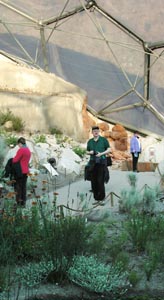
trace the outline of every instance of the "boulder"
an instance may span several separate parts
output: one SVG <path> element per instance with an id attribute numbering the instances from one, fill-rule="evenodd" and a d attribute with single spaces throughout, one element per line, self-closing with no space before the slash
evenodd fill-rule
<path id="1" fill-rule="evenodd" d="M 122 137 L 124 137 L 125 133 L 121 134 L 123 133 L 119 132 L 115 131 L 116 132 L 110 132 L 109 136 L 114 140 L 117 140 L 121 138 Z"/>
<path id="2" fill-rule="evenodd" d="M 119 124 L 117 124 L 113 126 L 112 131 L 115 132 L 115 131 L 118 132 L 126 132 L 125 128 L 121 125 Z"/>
<path id="3" fill-rule="evenodd" d="M 109 131 L 110 128 L 108 123 L 106 122 L 100 122 L 96 125 L 98 125 L 101 131 Z"/>
<path id="4" fill-rule="evenodd" d="M 122 125 L 116 124 L 117 125 L 113 126 L 111 133 L 110 131 L 110 136 L 115 142 L 115 148 L 116 150 L 125 151 L 128 149 L 128 135 L 125 129 Z"/>
<path id="5" fill-rule="evenodd" d="M 113 159 L 116 160 L 125 160 L 131 157 L 130 155 L 125 152 L 116 150 L 113 150 L 112 153 Z"/>
<path id="6" fill-rule="evenodd" d="M 108 138 L 112 135 L 110 135 L 110 131 L 106 130 L 108 131 L 104 131 L 102 135 L 106 138 Z"/>
<path id="7" fill-rule="evenodd" d="M 64 148 L 62 152 L 59 160 L 57 164 L 57 170 L 61 173 L 65 175 L 71 174 L 74 173 L 77 175 L 80 175 L 81 168 L 80 164 L 81 160 L 81 158 L 70 149 L 68 148 Z"/>
<path id="8" fill-rule="evenodd" d="M 121 151 L 126 151 L 127 149 L 127 138 L 122 137 L 122 138 L 119 139 L 115 141 L 115 149 L 117 149 Z"/>

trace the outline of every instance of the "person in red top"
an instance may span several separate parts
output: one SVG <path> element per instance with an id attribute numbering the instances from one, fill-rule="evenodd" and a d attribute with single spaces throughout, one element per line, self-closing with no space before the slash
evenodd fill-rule
<path id="1" fill-rule="evenodd" d="M 27 147 L 25 138 L 21 137 L 17 141 L 19 148 L 15 156 L 12 160 L 12 163 L 20 163 L 21 171 L 21 172 L 20 176 L 17 176 L 16 181 L 14 186 L 16 194 L 16 201 L 18 205 L 24 207 L 26 203 L 26 189 L 27 179 L 27 175 L 29 172 L 29 162 L 31 157 L 31 153 L 28 147 Z"/>

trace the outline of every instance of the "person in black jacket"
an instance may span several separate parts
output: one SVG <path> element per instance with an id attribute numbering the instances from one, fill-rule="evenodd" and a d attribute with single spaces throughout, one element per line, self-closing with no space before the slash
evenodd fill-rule
<path id="1" fill-rule="evenodd" d="M 12 162 L 12 158 L 10 158 L 7 162 L 5 166 L 4 173 L 3 177 L 6 178 L 8 178 L 9 176 L 10 180 L 16 180 L 16 179 L 21 177 L 22 176 L 21 165 L 20 167 L 20 162 L 14 163 Z"/>

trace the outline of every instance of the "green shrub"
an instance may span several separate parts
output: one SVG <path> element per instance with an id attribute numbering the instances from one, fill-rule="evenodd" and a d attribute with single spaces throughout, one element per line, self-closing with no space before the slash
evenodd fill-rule
<path id="1" fill-rule="evenodd" d="M 146 212 L 153 213 L 154 211 L 156 206 L 156 202 L 158 198 L 159 192 L 159 187 L 151 188 L 146 187 L 144 190 L 142 198 L 142 208 L 141 206 L 142 211 L 148 213 Z"/>
<path id="2" fill-rule="evenodd" d="M 39 135 L 36 135 L 34 138 L 34 142 L 37 143 L 46 143 L 46 136 L 43 134 Z"/>
<path id="3" fill-rule="evenodd" d="M 0 113 L 0 124 L 1 126 L 5 124 L 8 121 L 12 121 L 13 127 L 14 130 L 18 132 L 22 131 L 24 128 L 24 123 L 20 117 L 16 116 L 8 109 L 8 110 L 3 112 L 2 110 Z"/>
<path id="4" fill-rule="evenodd" d="M 8 109 L 5 111 L 0 111 L 0 125 L 2 126 L 3 125 L 8 121 L 12 120 L 13 115 L 11 111 Z"/>
<path id="5" fill-rule="evenodd" d="M 136 174 L 135 173 L 131 173 L 129 174 L 128 175 L 128 179 L 129 183 L 132 187 L 136 187 L 137 179 Z"/>
<path id="6" fill-rule="evenodd" d="M 4 212 L 0 220 L 0 238 L 1 242 L 0 253 L 0 264 L 6 265 L 6 264 L 10 263 L 10 265 L 16 264 L 18 262 L 24 261 L 24 259 L 33 261 L 37 261 L 43 257 L 44 253 L 44 246 L 42 226 L 40 220 L 40 216 L 35 212 L 33 206 L 25 216 L 20 208 L 15 211 L 11 199 L 5 199 L 5 207 Z M 10 206 L 7 207 L 7 201 L 9 202 Z"/>
<path id="7" fill-rule="evenodd" d="M 0 293 L 1 293 L 6 289 L 7 285 L 7 276 L 8 278 L 7 268 L 2 266 L 0 266 Z"/>
<path id="8" fill-rule="evenodd" d="M 13 135 L 8 135 L 5 137 L 5 141 L 8 146 L 12 145 L 14 146 L 18 145 L 17 144 L 18 137 L 17 137 Z"/>
<path id="9" fill-rule="evenodd" d="M 11 122 L 12 120 L 13 126 L 13 130 L 15 130 L 17 132 L 21 132 L 24 128 L 24 123 L 21 118 L 17 116 L 13 116 Z"/>
<path id="10" fill-rule="evenodd" d="M 102 252 L 106 252 L 107 248 L 107 232 L 106 228 L 104 224 L 99 224 L 96 226 L 92 226 L 92 232 L 90 238 L 90 240 L 88 242 L 88 252 L 92 254 L 93 253 L 98 255 L 100 254 L 101 256 Z"/>
<path id="11" fill-rule="evenodd" d="M 156 262 L 155 260 L 149 261 L 151 260 L 147 260 L 144 264 L 145 265 L 143 265 L 146 276 L 147 281 L 150 281 L 151 277 L 152 277 L 153 273 L 155 270 L 157 266 Z"/>
<path id="12" fill-rule="evenodd" d="M 132 270 L 129 274 L 128 278 L 131 285 L 134 287 L 138 284 L 141 279 L 140 274 L 139 275 L 136 271 Z"/>
<path id="13" fill-rule="evenodd" d="M 62 133 L 59 129 L 55 128 L 50 128 L 49 130 L 52 135 L 54 134 L 57 135 L 62 135 Z"/>
<path id="14" fill-rule="evenodd" d="M 76 154 L 82 158 L 83 158 L 86 153 L 86 149 L 80 148 L 82 147 L 76 146 L 78 147 L 74 147 L 73 150 Z"/>
<path id="15" fill-rule="evenodd" d="M 36 286 L 42 282 L 54 268 L 52 261 L 42 261 L 38 263 L 28 263 L 28 264 L 23 266 L 23 267 L 16 268 L 15 274 L 17 281 L 23 285 L 23 286 L 31 288 Z"/>
<path id="16" fill-rule="evenodd" d="M 88 257 L 82 256 L 75 256 L 73 260 L 73 264 L 68 271 L 68 276 L 70 280 L 74 282 L 80 286 L 89 290 L 93 292 L 102 293 L 112 293 L 114 294 L 118 292 L 121 296 L 127 289 L 129 285 L 126 272 L 122 272 L 120 265 L 106 265 L 100 262 L 96 257 L 92 256 Z"/>
<path id="17" fill-rule="evenodd" d="M 144 293 L 142 294 L 144 295 L 135 295 L 129 296 L 128 295 L 128 299 L 127 298 L 127 297 L 122 299 L 123 300 L 148 300 L 152 299 L 150 300 L 163 300 L 163 295 L 161 299 L 161 296 L 151 295 L 150 297 L 150 294 L 146 292 Z"/>
<path id="18" fill-rule="evenodd" d="M 66 143 L 70 143 L 71 139 L 71 138 L 67 136 L 62 133 L 59 133 L 55 134 L 55 135 L 57 143 L 58 144 L 60 144 L 60 146 L 64 146 L 62 144 Z"/>
<path id="19" fill-rule="evenodd" d="M 5 157 L 6 151 L 7 149 L 5 148 L 7 148 L 6 145 L 5 139 L 1 136 L 0 137 L 0 164 L 1 166 Z"/>
<path id="20" fill-rule="evenodd" d="M 124 226 L 128 233 L 130 239 L 137 251 L 145 251 L 146 248 L 148 243 L 154 239 L 155 231 L 158 237 L 159 232 L 158 227 L 158 223 L 156 217 L 149 214 L 142 213 L 135 210 L 133 210 L 128 216 L 128 220 L 126 221 Z"/>
<path id="21" fill-rule="evenodd" d="M 151 188 L 145 187 L 142 191 L 138 191 L 135 186 L 132 186 L 130 190 L 122 190 L 121 193 L 121 197 L 119 201 L 119 207 L 120 211 L 125 212 L 131 212 L 131 210 L 136 209 L 140 211 L 141 213 L 145 212 L 146 213 L 153 213 L 155 210 L 158 198 L 159 198 L 159 192 L 160 192 L 158 187 L 155 187 Z"/>
<path id="22" fill-rule="evenodd" d="M 142 198 L 141 194 L 135 189 L 133 188 L 129 191 L 125 190 L 121 191 L 121 199 L 119 201 L 119 207 L 120 211 L 127 212 L 129 212 L 135 208 L 137 209 L 141 206 Z"/>
<path id="23" fill-rule="evenodd" d="M 158 266 L 164 266 L 164 257 L 163 253 L 164 245 L 164 216 L 162 215 L 158 215 L 160 216 L 156 216 L 155 221 L 153 232 L 154 233 L 150 242 L 147 244 L 146 249 L 146 253 L 148 256 L 150 261 L 154 261 Z"/>
<path id="24" fill-rule="evenodd" d="M 121 254 L 127 243 L 127 241 L 128 237 L 126 233 L 122 232 L 122 233 L 118 235 L 114 235 L 109 239 L 108 248 L 108 256 L 115 262 L 119 261 L 119 257 Z"/>
<path id="25" fill-rule="evenodd" d="M 120 251 L 117 255 L 115 261 L 116 265 L 117 263 L 121 265 L 123 270 L 126 270 L 128 266 L 129 260 L 129 255 L 128 253 L 124 251 Z"/>
<path id="26" fill-rule="evenodd" d="M 54 216 L 57 213 L 54 211 L 46 209 L 45 205 L 44 206 L 35 205 L 28 209 L 25 214 L 25 210 L 18 209 L 15 212 L 11 199 L 5 199 L 5 210 L 2 217 L 0 219 L 0 238 L 1 242 L 0 253 L 0 263 L 5 265 L 9 263 L 12 265 L 25 260 L 27 261 L 36 261 L 44 259 L 48 260 L 52 260 L 55 266 L 57 261 L 61 261 L 61 268 L 65 269 L 65 265 L 62 265 L 63 261 L 63 257 L 66 257 L 69 264 L 74 254 L 81 254 L 87 251 L 88 240 L 91 233 L 84 219 L 80 217 L 74 217 L 58 218 L 56 222 Z M 7 208 L 7 202 L 11 203 Z"/>
<path id="27" fill-rule="evenodd" d="M 83 253 L 87 250 L 87 241 L 89 237 L 89 233 L 90 234 L 88 230 L 84 219 L 80 217 L 67 217 L 63 219 L 59 219 L 58 222 L 51 222 L 47 223 L 47 233 L 45 239 L 46 237 L 46 252 L 53 261 L 59 259 L 60 261 L 62 257 L 66 257 L 68 260 L 68 262 L 72 260 L 72 258 L 75 254 L 79 254 L 79 255 Z"/>

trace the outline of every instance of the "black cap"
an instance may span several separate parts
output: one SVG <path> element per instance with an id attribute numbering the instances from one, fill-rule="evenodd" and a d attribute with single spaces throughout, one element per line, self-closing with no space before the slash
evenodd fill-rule
<path id="1" fill-rule="evenodd" d="M 92 132 L 94 130 L 99 130 L 99 127 L 97 126 L 93 126 L 92 128 Z"/>

